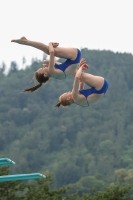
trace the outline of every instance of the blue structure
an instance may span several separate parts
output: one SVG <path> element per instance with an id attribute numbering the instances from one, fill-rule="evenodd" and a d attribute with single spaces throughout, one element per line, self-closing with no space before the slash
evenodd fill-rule
<path id="1" fill-rule="evenodd" d="M 12 175 L 8 175 L 0 176 L 0 182 L 12 181 L 19 180 L 34 179 L 42 178 L 46 178 L 46 176 L 42 174 L 38 173 L 32 173 L 28 174 L 22 174 Z M 7 158 L 0 158 L 0 166 L 3 165 L 10 165 L 15 164 L 15 162 Z"/>
<path id="2" fill-rule="evenodd" d="M 42 178 L 46 178 L 46 176 L 39 173 L 33 173 L 29 174 L 22 174 L 12 175 L 0 176 L 0 182 L 11 181 L 19 180 L 34 179 Z"/>
<path id="3" fill-rule="evenodd" d="M 15 164 L 15 162 L 7 158 L 0 158 L 0 165 L 10 165 Z"/>

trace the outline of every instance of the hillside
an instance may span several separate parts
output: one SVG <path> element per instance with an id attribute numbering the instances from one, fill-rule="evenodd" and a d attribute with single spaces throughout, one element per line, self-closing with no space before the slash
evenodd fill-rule
<path id="1" fill-rule="evenodd" d="M 21 92 L 24 88 L 34 85 L 32 78 L 35 70 L 42 66 L 42 61 L 35 61 L 29 66 L 22 70 L 18 70 L 16 66 L 12 64 L 8 75 L 4 75 L 3 69 L 0 70 L 0 75 L 1 83 L 0 92 L 1 96 L 0 101 L 0 157 L 7 157 L 15 161 L 17 165 L 13 167 L 11 173 L 27 172 L 28 167 L 34 172 L 40 172 L 44 173 L 48 171 L 53 173 L 56 187 L 69 184 L 74 184 L 76 188 L 82 192 L 88 191 L 92 187 L 101 188 L 105 184 L 111 184 L 117 180 L 126 182 L 130 182 L 133 178 L 132 172 L 133 166 L 133 125 L 132 121 L 133 117 L 133 55 L 125 53 L 116 53 L 109 51 L 103 51 L 82 49 L 82 57 L 85 57 L 90 67 L 88 73 L 103 76 L 109 81 L 109 88 L 104 98 L 92 106 L 86 108 L 75 105 L 65 108 L 54 109 L 54 105 L 58 102 L 58 98 L 61 93 L 72 90 L 73 77 L 69 77 L 63 81 L 52 79 L 41 88 L 33 94 L 29 94 Z"/>

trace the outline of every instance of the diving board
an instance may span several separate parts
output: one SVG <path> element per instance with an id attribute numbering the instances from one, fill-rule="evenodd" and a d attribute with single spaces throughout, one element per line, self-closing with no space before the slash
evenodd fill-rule
<path id="1" fill-rule="evenodd" d="M 16 163 L 8 158 L 0 158 L 0 165 L 11 165 Z"/>
<path id="2" fill-rule="evenodd" d="M 19 180 L 34 179 L 42 178 L 46 178 L 46 176 L 42 174 L 38 173 L 33 173 L 29 174 L 22 174 L 12 175 L 8 175 L 0 176 L 0 182 L 11 181 Z"/>

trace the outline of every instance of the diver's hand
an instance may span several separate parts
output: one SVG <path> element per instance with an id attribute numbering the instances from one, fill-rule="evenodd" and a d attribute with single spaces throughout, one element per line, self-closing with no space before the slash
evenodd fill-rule
<path id="1" fill-rule="evenodd" d="M 89 66 L 90 65 L 86 64 L 86 62 L 85 58 L 82 58 L 80 61 L 80 67 L 82 67 L 82 70 L 85 70 L 89 68 Z"/>
<path id="2" fill-rule="evenodd" d="M 86 63 L 85 57 L 84 59 L 83 57 L 80 61 L 80 66 L 84 63 Z"/>
<path id="3" fill-rule="evenodd" d="M 81 66 L 82 70 L 87 70 L 89 67 L 89 65 L 85 63 L 86 64 L 82 64 Z"/>
<path id="4" fill-rule="evenodd" d="M 55 48 L 59 46 L 59 43 L 55 42 L 50 42 L 49 45 L 53 44 L 52 45 L 54 49 Z"/>

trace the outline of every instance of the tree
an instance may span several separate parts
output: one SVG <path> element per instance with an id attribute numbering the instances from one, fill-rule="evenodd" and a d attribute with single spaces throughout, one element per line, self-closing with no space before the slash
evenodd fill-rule
<path id="1" fill-rule="evenodd" d="M 26 58 L 24 56 L 22 59 L 22 66 L 23 68 L 26 63 Z"/>
<path id="2" fill-rule="evenodd" d="M 3 61 L 2 66 L 0 69 L 0 74 L 4 74 L 4 73 L 6 69 L 6 65 Z"/>
<path id="3" fill-rule="evenodd" d="M 120 184 L 115 184 L 114 186 L 110 187 L 105 187 L 103 191 L 96 191 L 95 189 L 93 190 L 94 194 L 93 196 L 87 199 L 88 200 L 132 200 L 132 198 L 133 196 L 129 194 L 130 191 L 132 187 L 132 185 L 122 186 L 118 185 Z"/>
<path id="4" fill-rule="evenodd" d="M 23 200 L 23 196 L 19 195 L 19 192 L 23 192 L 24 190 L 23 183 L 22 185 L 21 181 L 8 181 L 6 182 L 0 182 L 0 199 L 3 200 Z M 0 176 L 5 175 L 9 175 L 9 166 L 3 166 L 5 167 L 0 167 Z"/>
<path id="5" fill-rule="evenodd" d="M 14 73 L 18 71 L 18 66 L 16 62 L 14 61 L 12 61 L 10 66 L 9 73 L 10 75 L 10 73 Z"/>

